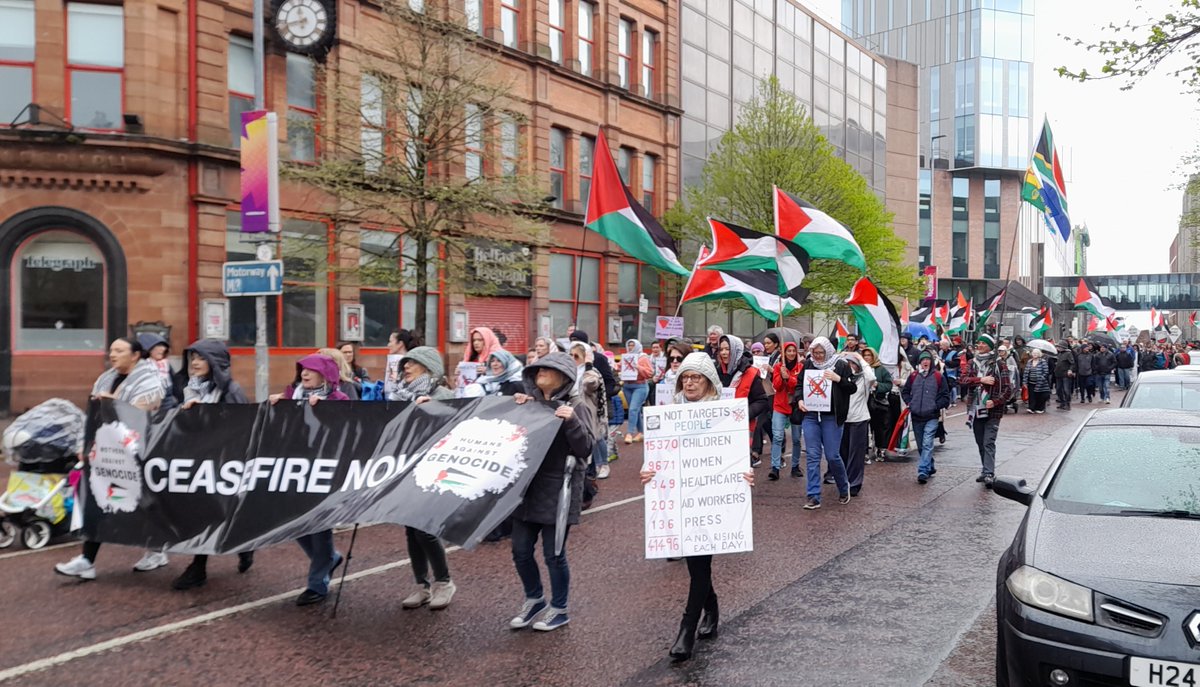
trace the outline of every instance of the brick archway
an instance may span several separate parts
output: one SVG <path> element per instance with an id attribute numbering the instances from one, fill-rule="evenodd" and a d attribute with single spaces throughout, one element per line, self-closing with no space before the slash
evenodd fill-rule
<path id="1" fill-rule="evenodd" d="M 127 269 L 125 253 L 120 243 L 108 227 L 94 217 L 78 210 L 64 207 L 44 206 L 22 211 L 0 223 L 0 414 L 9 412 L 12 392 L 12 358 L 13 344 L 11 291 L 12 263 L 15 253 L 26 239 L 48 230 L 65 230 L 74 232 L 90 240 L 100 252 L 105 261 L 107 277 L 107 300 L 104 318 L 106 340 L 125 333 L 128 307 L 127 298 Z"/>

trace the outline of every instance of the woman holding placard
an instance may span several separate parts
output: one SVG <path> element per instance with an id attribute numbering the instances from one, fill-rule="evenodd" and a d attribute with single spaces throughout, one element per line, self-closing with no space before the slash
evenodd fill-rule
<path id="1" fill-rule="evenodd" d="M 718 349 L 718 378 L 724 388 L 733 389 L 735 398 L 746 398 L 748 403 L 749 431 L 748 440 L 752 441 L 758 421 L 764 410 L 771 407 L 772 397 L 767 394 L 757 368 L 753 366 L 752 357 L 745 354 L 744 344 L 739 338 L 726 335 L 719 338 Z M 753 468 L 755 459 L 752 455 L 751 465 Z"/>
<path id="2" fill-rule="evenodd" d="M 809 347 L 809 354 L 798 376 L 795 404 L 798 410 L 804 414 L 802 428 L 806 452 L 807 499 L 803 509 L 814 510 L 820 507 L 822 483 L 820 465 L 823 453 L 836 483 L 839 495 L 839 503 L 848 504 L 851 499 L 845 466 L 840 454 L 842 431 L 849 409 L 849 400 L 857 388 L 848 362 L 835 357 L 835 349 L 827 337 L 815 337 Z"/>
<path id="3" fill-rule="evenodd" d="M 628 405 L 628 422 L 625 443 L 630 444 L 643 438 L 642 415 L 641 410 L 648 397 L 648 389 L 647 382 L 654 377 L 654 370 L 649 356 L 644 353 L 642 344 L 637 339 L 629 339 L 626 343 L 626 352 L 622 355 L 620 363 L 620 376 Z"/>
<path id="4" fill-rule="evenodd" d="M 713 589 L 712 576 L 712 555 L 686 556 L 686 562 L 690 578 L 690 583 L 686 606 L 678 635 L 669 651 L 669 656 L 675 661 L 684 661 L 691 657 L 697 636 L 702 639 L 716 638 L 718 631 L 719 611 L 717 597 Z M 711 358 L 705 352 L 693 352 L 685 358 L 679 368 L 675 388 L 675 403 L 688 403 L 714 401 L 719 399 L 721 385 L 716 368 Z M 656 471 L 643 469 L 640 474 L 643 487 L 656 476 Z M 742 477 L 751 485 L 755 484 L 753 472 L 745 472 Z"/>

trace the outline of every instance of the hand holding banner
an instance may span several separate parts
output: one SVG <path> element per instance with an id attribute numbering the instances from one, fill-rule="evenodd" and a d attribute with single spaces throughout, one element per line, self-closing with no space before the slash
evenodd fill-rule
<path id="1" fill-rule="evenodd" d="M 829 412 L 832 408 L 831 396 L 832 388 L 830 380 L 825 377 L 825 371 L 809 369 L 804 371 L 803 390 L 803 401 L 807 411 L 822 412 Z"/>

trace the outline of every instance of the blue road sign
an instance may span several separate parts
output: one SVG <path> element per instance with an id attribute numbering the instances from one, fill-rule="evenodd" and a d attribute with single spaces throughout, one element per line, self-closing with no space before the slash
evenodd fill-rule
<path id="1" fill-rule="evenodd" d="M 244 296 L 277 295 L 281 294 L 283 281 L 283 264 L 281 260 L 272 261 L 223 262 L 222 279 L 224 295 L 228 297 Z"/>

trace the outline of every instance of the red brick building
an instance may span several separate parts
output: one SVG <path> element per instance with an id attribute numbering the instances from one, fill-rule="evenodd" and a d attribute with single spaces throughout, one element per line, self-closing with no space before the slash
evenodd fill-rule
<path id="1" fill-rule="evenodd" d="M 5 0 L 0 12 L 13 44 L 0 46 L 0 230 L 0 358 L 0 411 L 19 411 L 52 395 L 82 401 L 103 364 L 106 345 L 136 321 L 169 323 L 175 354 L 198 336 L 199 303 L 221 296 L 221 262 L 253 257 L 239 230 L 238 114 L 253 107 L 252 19 L 250 1 L 168 0 L 119 4 L 45 0 Z M 659 278 L 581 227 L 597 128 L 602 126 L 631 187 L 657 215 L 674 202 L 679 189 L 678 4 L 656 0 L 449 0 L 463 5 L 469 23 L 513 75 L 526 124 L 505 140 L 503 154 L 536 174 L 554 200 L 545 216 L 551 227 L 549 240 L 527 247 L 530 274 L 513 274 L 504 295 L 473 297 L 445 287 L 430 294 L 427 340 L 456 360 L 463 343 L 447 341 L 452 314 L 466 312 L 470 326 L 491 325 L 505 333 L 510 351 L 525 352 L 547 315 L 558 337 L 571 319 L 606 343 L 611 318 L 624 320 L 617 340 L 632 332 L 639 292 L 650 298 L 650 316 L 667 305 Z M 336 270 L 319 269 L 306 281 L 285 281 L 284 294 L 269 299 L 272 387 L 290 382 L 296 357 L 338 341 L 338 314 L 343 303 L 363 303 L 368 322 L 363 362 L 378 372 L 388 331 L 411 322 L 415 296 L 406 289 L 349 288 L 339 283 Z M 301 163 L 321 153 L 297 120 L 328 121 L 315 62 L 292 51 L 268 28 L 265 79 L 266 108 L 280 114 L 281 155 Z M 332 249 L 330 205 L 312 190 L 285 184 L 281 190 L 283 229 L 277 239 L 286 258 L 290 246 L 330 245 L 329 263 L 354 267 L 359 253 Z M 361 35 L 381 17 L 377 6 L 356 0 L 319 0 L 336 19 L 336 41 L 325 60 L 334 61 L 360 48 Z M 231 339 L 237 379 L 252 387 L 253 299 L 231 299 Z M 482 276 L 504 274 L 506 257 L 481 244 Z M 410 0 L 413 10 L 434 11 L 435 0 Z M 360 241 L 378 238 L 373 228 Z"/>

